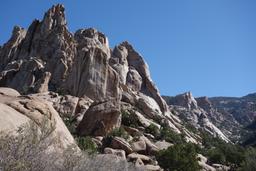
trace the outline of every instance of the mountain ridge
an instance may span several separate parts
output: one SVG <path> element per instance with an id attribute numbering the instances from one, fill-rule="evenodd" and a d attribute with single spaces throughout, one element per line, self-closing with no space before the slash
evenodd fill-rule
<path id="1" fill-rule="evenodd" d="M 24 123 L 32 123 L 40 126 L 43 122 L 43 117 L 47 116 L 46 122 L 52 126 L 52 139 L 62 138 L 64 147 L 59 149 L 61 151 L 66 149 L 65 142 L 73 143 L 78 151 L 86 147 L 89 140 L 89 147 L 95 147 L 98 155 L 117 157 L 116 161 L 131 162 L 137 167 L 145 170 L 158 171 L 162 170 L 156 158 L 162 151 L 178 144 L 193 144 L 199 148 L 203 148 L 205 139 L 202 132 L 212 137 L 221 139 L 224 143 L 231 144 L 239 139 L 241 135 L 239 131 L 245 123 L 249 123 L 256 114 L 253 108 L 256 104 L 255 93 L 238 99 L 218 97 L 214 99 L 205 97 L 196 98 L 189 92 L 172 97 L 161 96 L 160 92 L 151 77 L 148 65 L 141 54 L 126 40 L 112 48 L 110 48 L 107 36 L 103 33 L 93 28 L 78 29 L 74 34 L 68 31 L 64 5 L 58 4 L 53 6 L 45 13 L 42 20 L 34 20 L 27 30 L 18 26 L 14 27 L 11 37 L 0 49 L 0 99 L 0 131 L 7 132 L 5 125 L 7 125 L 11 135 L 19 133 L 20 122 L 15 122 L 15 118 L 23 118 Z M 200 154 L 202 161 L 198 163 L 206 170 L 215 170 L 219 167 L 228 169 L 228 166 L 219 164 L 215 166 Z M 63 127 L 62 136 L 57 136 Z M 249 114 L 239 115 L 246 110 Z M 6 110 L 10 117 L 6 115 Z"/>

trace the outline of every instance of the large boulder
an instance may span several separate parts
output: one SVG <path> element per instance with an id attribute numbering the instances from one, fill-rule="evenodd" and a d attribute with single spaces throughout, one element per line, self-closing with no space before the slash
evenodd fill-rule
<path id="1" fill-rule="evenodd" d="M 114 129 L 120 127 L 121 123 L 121 116 L 120 105 L 118 101 L 114 100 L 109 100 L 109 101 L 97 103 L 92 104 L 88 110 L 85 113 L 82 120 L 79 124 L 77 129 L 77 133 L 82 136 L 87 135 L 91 135 L 100 136 L 105 135 L 110 132 Z"/>
<path id="2" fill-rule="evenodd" d="M 17 97 L 20 96 L 20 93 L 17 91 L 11 88 L 4 87 L 0 87 L 0 94 L 4 95 L 9 96 Z"/>
<path id="3" fill-rule="evenodd" d="M 111 141 L 110 147 L 114 149 L 120 149 L 125 151 L 127 155 L 128 154 L 129 154 L 133 152 L 133 151 L 129 143 L 124 139 L 120 137 L 114 137 Z"/>
<path id="4" fill-rule="evenodd" d="M 59 145 L 63 147 L 67 147 L 75 143 L 75 141 L 58 114 L 50 104 L 37 98 L 34 98 L 26 96 L 20 96 L 20 97 L 1 95 L 0 93 L 0 132 L 10 133 L 15 135 L 20 128 L 24 126 L 28 126 L 30 124 L 37 125 L 39 129 L 49 129 L 49 134 L 47 138 L 50 139 L 54 139 Z"/>
<path id="5" fill-rule="evenodd" d="M 105 148 L 104 150 L 104 154 L 112 154 L 117 156 L 125 160 L 126 158 L 125 151 L 124 150 L 116 149 L 109 148 Z"/>

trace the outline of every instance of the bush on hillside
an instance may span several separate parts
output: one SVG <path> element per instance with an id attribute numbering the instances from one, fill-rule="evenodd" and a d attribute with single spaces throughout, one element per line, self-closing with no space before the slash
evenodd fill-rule
<path id="1" fill-rule="evenodd" d="M 156 158 L 158 162 L 161 167 L 168 171 L 196 171 L 200 170 L 200 167 L 197 160 L 197 155 L 196 150 L 194 145 L 190 143 L 185 143 L 183 144 L 177 144 L 168 148 L 167 150 L 163 150 L 159 152 L 156 156 Z"/>
<path id="2" fill-rule="evenodd" d="M 81 150 L 86 151 L 90 154 L 95 154 L 97 151 L 97 145 L 92 141 L 91 137 L 87 136 L 85 137 L 76 137 L 76 140 L 77 144 Z"/>
<path id="3" fill-rule="evenodd" d="M 179 134 L 175 132 L 166 126 L 163 126 L 160 130 L 160 136 L 159 138 L 167 141 L 171 143 L 177 144 L 184 143 L 185 143 L 185 142 L 184 138 L 182 134 Z"/>
<path id="4" fill-rule="evenodd" d="M 158 127 L 154 124 L 150 124 L 149 126 L 145 128 L 145 133 L 151 134 L 155 137 L 159 137 L 160 135 L 160 131 Z"/>
<path id="5" fill-rule="evenodd" d="M 255 171 L 256 169 L 256 149 L 251 147 L 247 149 L 245 153 L 245 158 L 241 165 L 242 166 L 240 170 L 243 171 Z"/>
<path id="6" fill-rule="evenodd" d="M 136 128 L 136 127 L 140 126 L 140 123 L 136 115 L 132 112 L 129 112 L 124 110 L 120 113 L 122 114 L 122 118 L 121 121 L 122 125 L 123 125 Z"/>
<path id="7" fill-rule="evenodd" d="M 0 132 L 0 170 L 7 171 L 30 171 L 34 170 L 39 171 L 45 171 L 54 170 L 58 171 L 67 170 L 77 171 L 92 170 L 97 170 L 101 171 L 106 170 L 113 170 L 120 171 L 135 170 L 133 171 L 140 170 L 133 165 L 134 164 L 129 163 L 124 160 L 119 160 L 115 158 L 107 156 L 88 155 L 87 151 L 81 151 L 77 150 L 77 146 L 75 144 L 71 145 L 64 149 L 65 148 L 57 146 L 63 150 L 59 149 L 52 148 L 48 151 L 49 147 L 57 145 L 59 141 L 58 137 L 51 138 L 49 135 L 53 132 L 53 128 L 44 127 L 40 128 L 34 123 L 29 123 L 19 128 L 18 134 L 13 135 L 8 132 Z M 87 140 L 84 142 L 88 142 Z"/>

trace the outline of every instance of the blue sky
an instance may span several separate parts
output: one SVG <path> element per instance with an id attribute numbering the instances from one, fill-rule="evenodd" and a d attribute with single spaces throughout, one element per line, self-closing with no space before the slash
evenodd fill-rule
<path id="1" fill-rule="evenodd" d="M 18 0 L 9 0 L 1 3 L 0 10 L 0 43 L 1 45 L 9 39 L 13 26 L 18 25 L 27 28 L 34 18 L 42 18 L 45 11 L 54 4 L 59 3 L 63 3 L 66 9 L 66 15 L 69 29 L 73 32 L 80 28 L 94 27 L 103 32 L 108 36 L 111 47 L 125 40 L 131 42 L 138 51 L 142 54 L 149 65 L 152 77 L 160 90 L 161 94 L 168 95 L 175 95 L 186 91 L 190 91 L 196 96 L 242 96 L 256 91 L 256 0 L 143 0 L 86 0 L 64 1 L 26 0 L 22 1 Z"/>

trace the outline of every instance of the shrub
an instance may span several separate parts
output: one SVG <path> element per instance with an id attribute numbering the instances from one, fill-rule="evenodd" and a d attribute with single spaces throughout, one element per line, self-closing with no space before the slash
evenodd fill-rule
<path id="1" fill-rule="evenodd" d="M 244 155 L 245 149 L 242 147 L 238 145 L 230 144 L 232 143 L 227 143 L 222 140 L 221 139 L 212 137 L 212 136 L 205 133 L 203 133 L 201 134 L 202 140 L 202 145 L 205 147 L 199 152 L 208 157 L 210 163 L 218 163 L 231 166 L 232 164 L 232 167 L 237 168 L 241 165 L 241 163 L 244 159 Z"/>
<path id="2" fill-rule="evenodd" d="M 158 128 L 155 124 L 150 124 L 147 128 L 146 126 L 145 132 L 151 134 L 156 137 L 159 137 L 160 136 L 160 132 Z"/>
<path id="3" fill-rule="evenodd" d="M 60 137 L 53 137 L 49 136 L 52 132 L 54 128 L 42 126 L 44 127 L 39 128 L 35 123 L 31 122 L 32 123 L 26 124 L 19 128 L 18 134 L 13 135 L 8 132 L 0 132 L 0 170 L 7 171 L 47 171 L 51 170 L 62 171 L 74 171 L 95 170 L 100 171 L 109 170 L 122 171 L 135 170 L 133 171 L 140 170 L 133 165 L 134 164 L 129 163 L 124 160 L 120 160 L 114 157 L 107 156 L 101 155 L 90 155 L 90 157 L 86 151 L 78 151 L 76 144 L 70 145 L 66 148 L 61 147 L 57 145 Z M 57 147 L 60 149 L 52 148 L 48 147 Z"/>
<path id="4" fill-rule="evenodd" d="M 136 128 L 136 127 L 140 126 L 140 123 L 136 115 L 132 112 L 124 111 L 123 109 L 122 114 L 122 125 L 123 125 Z"/>
<path id="5" fill-rule="evenodd" d="M 108 135 L 108 136 L 113 137 L 121 137 L 127 140 L 129 138 L 129 134 L 125 131 L 123 127 L 119 127 L 121 128 L 116 128 L 111 131 Z"/>
<path id="6" fill-rule="evenodd" d="M 74 119 L 71 117 L 62 117 L 63 119 L 63 121 L 70 132 L 71 134 L 75 134 L 76 132 L 76 126 L 74 122 Z"/>
<path id="7" fill-rule="evenodd" d="M 18 171 L 25 170 L 23 171 L 30 170 L 44 170 L 48 167 L 54 165 L 58 158 L 56 155 L 48 155 L 47 150 L 49 146 L 53 146 L 57 144 L 57 140 L 50 136 L 54 128 L 48 123 L 42 123 L 40 127 L 31 121 L 27 124 L 22 125 L 18 130 L 17 135 L 12 132 L 0 132 L 0 170 L 11 170 Z"/>
<path id="8" fill-rule="evenodd" d="M 223 154 L 222 150 L 221 152 L 219 148 L 213 148 L 209 150 L 208 150 L 206 154 L 206 157 L 207 155 L 209 161 L 212 163 L 225 164 L 226 162 L 226 158 L 225 154 Z"/>
<path id="9" fill-rule="evenodd" d="M 255 171 L 256 169 L 256 149 L 251 147 L 247 149 L 245 153 L 245 159 L 241 165 L 242 165 L 241 169 L 239 170 L 244 171 Z"/>
<path id="10" fill-rule="evenodd" d="M 177 144 L 168 148 L 167 150 L 163 150 L 159 152 L 156 156 L 156 158 L 158 162 L 161 167 L 168 171 L 196 171 L 200 169 L 197 159 L 197 154 L 194 145 L 190 143 L 185 143 L 183 144 Z"/>
<path id="11" fill-rule="evenodd" d="M 183 143 L 185 142 L 184 138 L 182 134 L 179 134 L 175 132 L 166 126 L 163 126 L 160 130 L 160 139 L 163 139 L 169 142 L 176 144 Z"/>
<path id="12" fill-rule="evenodd" d="M 97 152 L 97 147 L 96 145 L 89 136 L 85 136 L 87 137 L 77 137 L 76 140 L 78 145 L 80 149 L 85 151 L 89 153 L 89 154 L 93 154 Z"/>

